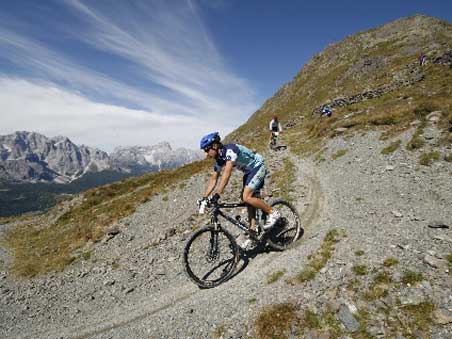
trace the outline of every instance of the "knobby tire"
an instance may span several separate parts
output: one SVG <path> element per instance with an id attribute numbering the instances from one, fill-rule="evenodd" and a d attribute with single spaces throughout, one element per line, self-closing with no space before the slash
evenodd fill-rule
<path id="1" fill-rule="evenodd" d="M 267 238 L 267 244 L 273 249 L 282 251 L 288 249 L 294 244 L 296 240 L 302 236 L 303 232 L 301 225 L 301 220 L 297 211 L 291 203 L 281 199 L 277 199 L 271 203 L 272 207 L 281 212 L 281 217 L 272 229 L 268 231 Z"/>
<path id="2" fill-rule="evenodd" d="M 202 288 L 212 288 L 217 286 L 228 279 L 234 271 L 238 261 L 239 255 L 239 249 L 233 235 L 226 230 L 219 227 L 215 228 L 212 224 L 198 230 L 190 237 L 185 246 L 183 254 L 183 260 L 185 268 L 189 278 Z M 216 236 L 217 246 L 214 245 Z M 221 257 L 226 254 L 226 258 Z M 212 279 L 211 275 L 216 275 Z"/>

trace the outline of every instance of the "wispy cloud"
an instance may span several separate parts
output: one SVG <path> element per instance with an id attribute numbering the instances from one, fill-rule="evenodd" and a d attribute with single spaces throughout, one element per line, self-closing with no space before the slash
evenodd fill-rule
<path id="1" fill-rule="evenodd" d="M 208 126 L 199 118 L 180 115 L 163 115 L 142 110 L 135 110 L 120 106 L 98 103 L 89 100 L 84 97 L 64 90 L 49 83 L 34 83 L 26 80 L 7 78 L 0 78 L 0 101 L 2 108 L 2 115 L 0 129 L 0 133 L 7 133 L 12 130 L 32 130 L 51 136 L 62 135 L 69 136 L 74 142 L 97 146 L 107 151 L 111 151 L 114 147 L 124 145 L 139 145 L 154 144 L 167 139 L 174 145 L 196 145 L 196 134 L 202 133 Z M 193 135 L 189 135 L 188 131 L 194 131 Z"/>
<path id="2" fill-rule="evenodd" d="M 164 122 L 168 128 L 153 131 L 160 140 L 169 139 L 168 134 L 178 133 L 176 126 L 185 126 L 185 132 L 178 143 L 194 145 L 195 133 L 203 133 L 213 129 L 228 132 L 246 119 L 256 108 L 253 90 L 249 83 L 228 69 L 203 23 L 197 3 L 190 1 L 160 1 L 108 2 L 108 8 L 97 3 L 66 0 L 63 8 L 76 19 L 77 27 L 54 26 L 62 37 L 71 37 L 88 50 L 97 51 L 99 57 L 116 59 L 116 67 L 123 67 L 119 73 L 113 67 L 96 70 L 95 63 L 78 58 L 76 50 L 58 48 L 35 37 L 18 32 L 0 24 L 0 57 L 16 67 L 14 71 L 0 67 L 0 82 L 9 89 L 9 95 L 22 98 L 23 107 L 7 105 L 9 99 L 4 95 L 0 96 L 0 107 L 2 116 L 7 109 L 28 112 L 32 121 L 36 113 L 27 110 L 25 106 L 36 105 L 36 97 L 30 96 L 34 92 L 40 92 L 48 101 L 39 100 L 40 108 L 48 110 L 49 115 L 58 116 L 62 106 L 70 96 L 72 108 L 64 110 L 66 115 L 83 116 L 85 110 L 91 118 L 86 120 L 87 130 L 100 128 L 98 123 L 105 122 L 106 115 L 128 117 L 130 121 L 113 118 L 115 122 L 124 121 L 124 126 L 114 126 L 118 133 L 128 135 L 128 131 L 146 117 L 155 122 Z M 9 119 L 9 128 L 26 129 L 20 120 Z M 108 138 L 101 141 L 102 135 L 92 136 L 93 144 L 106 144 Z M 130 141 L 120 138 L 126 144 L 147 143 L 147 139 L 139 140 L 135 137 Z M 46 124 L 53 125 L 45 116 L 41 123 L 44 132 Z M 51 100 L 50 88 L 59 99 Z M 69 125 L 65 124 L 59 134 L 64 134 Z M 87 132 L 83 132 L 83 142 L 87 143 Z M 95 115 L 102 119 L 91 119 Z"/>

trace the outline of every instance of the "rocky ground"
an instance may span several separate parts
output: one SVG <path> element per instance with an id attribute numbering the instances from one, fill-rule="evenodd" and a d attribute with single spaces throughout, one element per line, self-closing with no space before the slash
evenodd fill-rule
<path id="1" fill-rule="evenodd" d="M 275 305 L 293 305 L 298 320 L 290 324 L 287 336 L 294 338 L 347 338 L 360 336 L 406 338 L 449 338 L 452 331 L 452 285 L 450 259 L 452 252 L 452 163 L 439 160 L 426 167 L 419 164 L 419 152 L 406 151 L 405 146 L 414 131 L 408 131 L 400 137 L 402 144 L 395 152 L 385 155 L 380 152 L 394 140 L 381 141 L 378 133 L 332 139 L 321 155 L 303 160 L 286 151 L 271 152 L 268 159 L 271 170 L 278 169 L 282 158 L 288 156 L 296 165 L 296 180 L 294 184 L 294 202 L 301 214 L 305 234 L 293 249 L 282 252 L 261 252 L 241 259 L 237 273 L 228 281 L 213 289 L 200 290 L 186 277 L 181 260 L 183 246 L 194 226 L 207 223 L 206 217 L 197 216 L 195 202 L 205 188 L 207 177 L 203 175 L 196 176 L 181 184 L 172 192 L 160 194 L 141 206 L 136 213 L 115 225 L 101 243 L 88 245 L 81 253 L 81 259 L 64 271 L 29 281 L 15 279 L 3 266 L 0 275 L 0 338 L 246 338 L 263 337 L 258 325 L 263 311 Z M 326 263 L 311 280 L 301 282 L 297 278 L 324 243 L 325 234 L 336 229 L 336 242 Z M 424 132 L 428 148 L 439 140 L 436 129 L 432 124 Z M 236 176 L 223 200 L 236 200 L 240 178 Z M 426 311 L 419 315 L 428 321 L 422 330 L 411 323 L 418 315 L 413 309 Z M 307 310 L 318 320 L 315 326 L 302 319 Z M 452 154 L 451 146 L 441 149 L 442 154 Z M 7 252 L 0 252 L 2 260 L 7 263 Z M 267 193 L 274 188 L 270 177 Z"/>

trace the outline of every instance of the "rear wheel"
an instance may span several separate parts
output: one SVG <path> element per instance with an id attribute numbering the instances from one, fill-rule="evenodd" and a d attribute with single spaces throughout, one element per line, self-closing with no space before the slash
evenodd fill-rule
<path id="1" fill-rule="evenodd" d="M 234 237 L 228 231 L 221 228 L 210 225 L 195 232 L 186 243 L 183 254 L 185 268 L 188 275 L 197 285 L 203 288 L 212 288 L 224 282 L 233 272 L 236 266 L 239 256 L 239 250 Z"/>
<path id="2" fill-rule="evenodd" d="M 279 198 L 271 203 L 272 208 L 280 211 L 281 217 L 271 229 L 267 232 L 267 242 L 270 247 L 277 250 L 284 250 L 290 247 L 299 238 L 303 235 L 300 218 L 298 212 L 292 204 Z"/>

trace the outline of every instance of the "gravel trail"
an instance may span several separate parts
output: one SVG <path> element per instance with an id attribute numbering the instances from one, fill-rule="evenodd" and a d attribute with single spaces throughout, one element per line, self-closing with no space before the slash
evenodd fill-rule
<path id="1" fill-rule="evenodd" d="M 400 265 L 390 271 L 397 285 L 406 270 L 421 272 L 423 277 L 420 285 L 391 287 L 389 297 L 411 306 L 426 300 L 435 304 L 434 326 L 430 333 L 432 338 L 446 338 L 452 329 L 449 314 L 452 310 L 451 281 L 445 258 L 452 246 L 450 228 L 430 228 L 429 224 L 446 224 L 451 220 L 452 210 L 451 164 L 441 160 L 429 167 L 417 165 L 417 154 L 401 148 L 388 156 L 379 152 L 392 141 L 380 141 L 378 132 L 347 138 L 337 137 L 327 145 L 320 161 L 297 158 L 288 151 L 273 152 L 267 158 L 271 172 L 277 170 L 287 155 L 296 166 L 295 204 L 300 214 L 305 233 L 294 248 L 283 252 L 263 252 L 243 257 L 239 263 L 236 274 L 228 281 L 213 289 L 199 289 L 187 278 L 182 265 L 182 249 L 194 226 L 208 223 L 207 217 L 197 215 L 194 203 L 204 189 L 208 178 L 205 174 L 195 176 L 168 193 L 160 194 L 141 206 L 135 213 L 118 224 L 120 233 L 92 247 L 91 259 L 78 261 L 64 272 L 26 281 L 18 281 L 6 271 L 0 271 L 0 338 L 248 338 L 256 336 L 254 322 L 264 306 L 292 302 L 300 309 L 308 309 L 320 314 L 327 306 L 343 313 L 343 306 L 352 304 L 375 315 L 367 324 L 369 333 L 377 337 L 384 337 L 386 322 L 373 302 L 363 302 L 360 291 L 372 282 L 373 272 L 361 277 L 361 287 L 350 289 L 350 283 L 356 280 L 355 265 L 365 265 L 372 272 L 380 270 L 383 261 L 390 256 L 398 259 Z M 308 265 L 309 257 L 319 249 L 326 233 L 337 229 L 342 235 L 327 263 L 313 279 L 303 284 L 287 283 Z M 222 197 L 222 201 L 235 201 L 240 187 L 240 175 L 236 174 L 230 183 L 228 193 Z M 270 285 L 267 278 L 280 270 L 283 277 Z M 433 128 L 425 133 L 430 136 L 429 143 L 437 141 Z M 401 136 L 402 144 L 406 143 L 412 132 L 408 131 Z M 333 160 L 333 155 L 344 149 L 348 150 L 343 156 Z M 352 325 L 341 319 L 344 331 Z M 267 186 L 270 192 L 274 187 L 270 176 Z"/>

